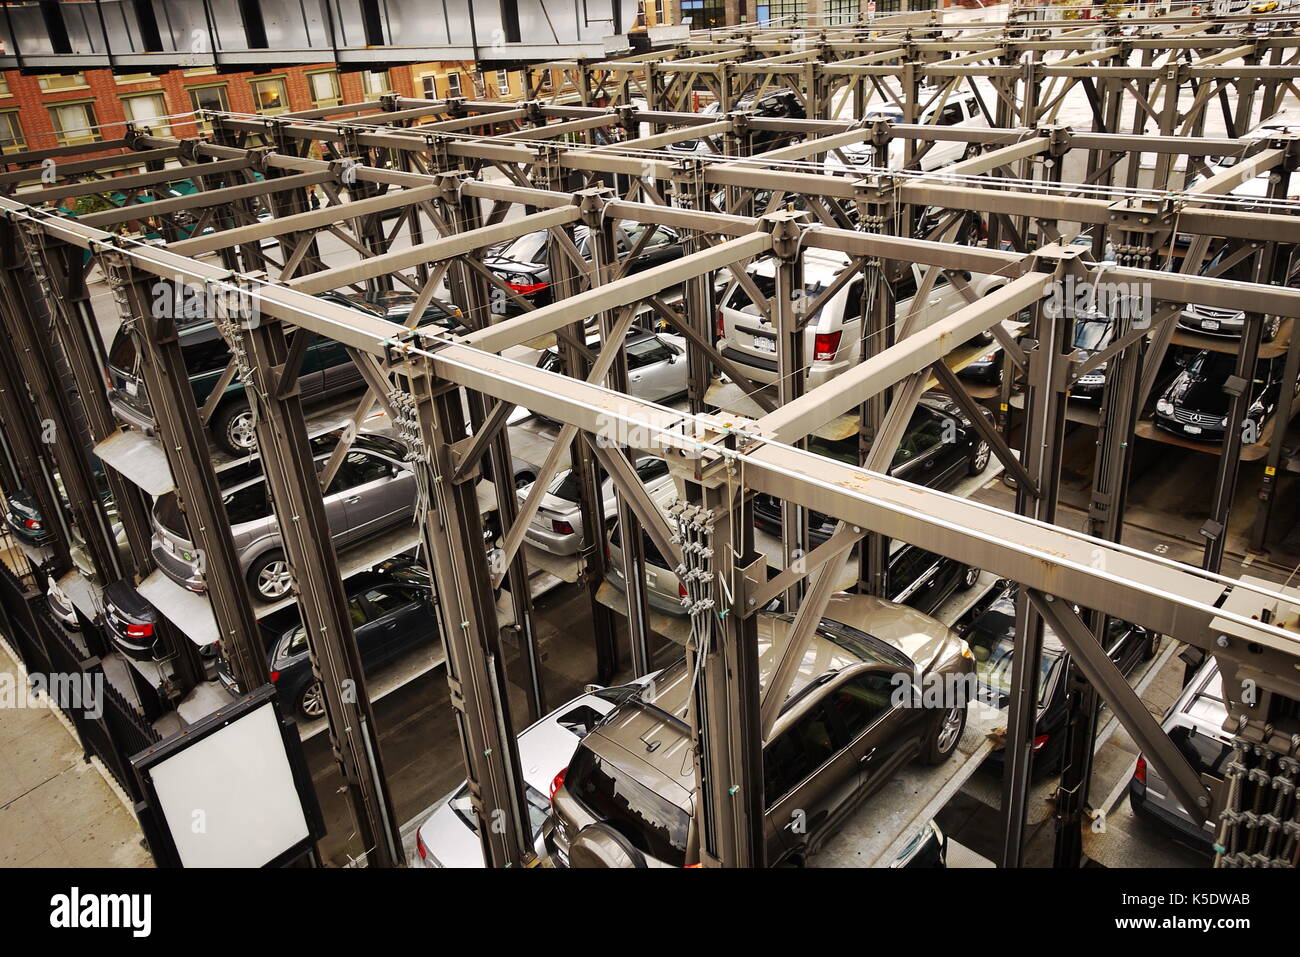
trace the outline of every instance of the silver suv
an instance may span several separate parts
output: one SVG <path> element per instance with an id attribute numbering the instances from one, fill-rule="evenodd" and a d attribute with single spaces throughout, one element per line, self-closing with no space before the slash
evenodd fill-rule
<path id="1" fill-rule="evenodd" d="M 405 450 L 400 443 L 381 435 L 359 435 L 324 495 L 325 510 L 335 547 L 351 544 L 412 519 L 417 492 L 414 475 L 405 462 Z M 223 499 L 241 566 L 256 600 L 273 603 L 289 594 L 290 582 L 279 529 L 258 462 L 224 472 Z M 195 592 L 206 591 L 202 557 L 191 540 L 185 518 L 174 491 L 157 498 L 152 513 L 152 555 L 160 571 L 179 584 Z M 323 467 L 340 437 L 335 432 L 311 440 L 317 470 Z"/>
<path id="2" fill-rule="evenodd" d="M 1222 729 L 1228 714 L 1222 691 L 1221 675 L 1212 657 L 1202 666 L 1164 718 L 1162 728 L 1200 775 L 1222 781 L 1232 753 L 1231 736 Z M 1129 788 L 1130 804 L 1135 815 L 1173 833 L 1198 849 L 1210 853 L 1216 840 L 1218 823 L 1212 819 L 1199 826 L 1191 819 L 1152 765 L 1140 756 Z"/>
<path id="3" fill-rule="evenodd" d="M 865 798 L 885 784 L 902 765 L 913 758 L 938 765 L 954 753 L 965 726 L 966 705 L 949 693 L 937 708 L 928 706 L 934 696 L 908 694 L 916 681 L 956 688 L 969 683 L 975 665 L 968 646 L 945 625 L 914 610 L 873 597 L 837 595 L 827 608 L 763 752 L 766 863 L 804 862 Z M 686 867 L 700 860 L 695 811 L 696 785 L 687 715 L 691 682 L 684 660 L 662 672 L 645 692 L 631 696 L 582 739 L 569 766 L 556 777 L 544 839 L 557 865 L 586 859 L 586 848 L 613 843 L 635 867 Z M 760 684 L 767 682 L 794 616 L 761 614 L 758 623 Z"/>

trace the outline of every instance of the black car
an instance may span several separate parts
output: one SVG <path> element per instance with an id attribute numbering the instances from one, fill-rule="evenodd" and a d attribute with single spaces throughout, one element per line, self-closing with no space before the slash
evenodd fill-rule
<path id="1" fill-rule="evenodd" d="M 1081 318 L 1075 321 L 1073 347 L 1080 358 L 1087 359 L 1109 347 L 1115 331 L 1115 321 L 1107 318 Z M 1103 396 L 1106 379 L 1106 361 L 1078 378 L 1070 387 L 1069 397 L 1099 404 Z"/>
<path id="2" fill-rule="evenodd" d="M 1227 380 L 1235 374 L 1236 355 L 1202 350 L 1192 358 L 1170 384 L 1156 403 L 1154 422 L 1157 427 L 1184 437 L 1205 442 L 1222 442 L 1227 429 L 1232 397 L 1223 389 Z M 1253 426 L 1247 432 L 1243 424 L 1245 444 L 1252 444 L 1260 438 L 1264 423 L 1276 410 L 1281 396 L 1285 394 L 1288 404 L 1295 393 L 1297 383 L 1285 384 L 1281 381 L 1286 357 L 1278 356 L 1257 361 L 1255 376 L 1250 385 L 1250 404 L 1246 414 Z"/>
<path id="3" fill-rule="evenodd" d="M 482 264 L 500 278 L 511 291 L 534 307 L 549 305 L 556 300 L 552 289 L 549 256 L 550 232 L 540 231 L 524 235 L 491 250 Z M 618 234 L 617 253 L 623 259 L 640 246 L 640 254 L 627 266 L 627 274 L 633 274 L 680 259 L 684 253 L 678 233 L 669 227 L 624 221 Z M 490 309 L 494 316 L 513 316 L 527 311 L 501 288 L 493 286 L 490 291 Z M 581 226 L 574 230 L 574 241 L 583 258 L 590 261 L 589 230 Z M 651 236 L 641 245 L 642 236 L 645 229 L 653 229 Z M 571 295 L 577 290 L 562 290 L 560 299 Z"/>
<path id="4" fill-rule="evenodd" d="M 363 670 L 367 674 L 409 649 L 434 642 L 441 635 L 429 587 L 376 572 L 364 572 L 344 581 L 355 636 Z M 307 720 L 323 717 L 325 712 L 322 690 L 311 668 L 306 633 L 295 605 L 268 616 L 259 623 L 266 643 L 271 678 L 282 698 Z M 218 678 L 233 695 L 241 693 L 225 659 L 217 661 Z"/>
<path id="5" fill-rule="evenodd" d="M 153 605 L 140 595 L 129 581 L 119 580 L 108 585 L 104 591 L 104 620 L 109 638 L 122 653 L 137 660 L 147 661 L 158 660 L 165 657 L 166 651 L 160 644 L 156 628 L 162 616 Z"/>
<path id="6" fill-rule="evenodd" d="M 886 571 L 886 597 L 891 601 L 909 606 L 925 614 L 931 614 L 956 591 L 967 591 L 976 584 L 980 574 L 978 569 L 913 545 L 896 541 L 892 543 Z"/>
<path id="7" fill-rule="evenodd" d="M 981 474 L 989 465 L 991 450 L 962 410 L 948 398 L 938 393 L 927 393 L 918 403 L 889 468 L 892 477 L 936 489 L 948 489 L 964 477 Z M 755 526 L 774 535 L 782 534 L 780 501 L 771 495 L 759 494 L 754 497 L 753 509 Z M 858 464 L 857 441 L 853 439 L 830 441 L 813 435 L 808 441 L 808 450 L 847 463 Z M 837 526 L 834 518 L 815 511 L 809 515 L 810 542 L 815 545 L 827 540 Z"/>
<path id="8" fill-rule="evenodd" d="M 1019 584 L 1002 581 L 958 623 L 958 630 L 969 645 L 975 657 L 980 699 L 1003 710 L 1008 704 L 1016 639 L 1016 600 Z M 1055 634 L 1045 626 L 1038 678 L 1038 701 L 1032 760 L 1034 773 L 1041 775 L 1058 770 L 1063 753 L 1068 691 L 1063 673 L 1066 660 L 1066 651 Z M 1112 618 L 1109 623 L 1106 641 L 1108 655 L 1126 676 L 1140 663 L 1155 657 L 1161 636 L 1136 625 Z M 985 765 L 1000 772 L 1006 753 L 1000 749 L 993 751 Z"/>
<path id="9" fill-rule="evenodd" d="M 155 430 L 153 413 L 141 374 L 133 340 L 124 330 L 118 330 L 109 353 L 108 371 L 111 384 L 107 397 L 117 419 L 151 435 Z M 298 380 L 301 396 L 309 401 L 333 397 L 363 387 L 364 379 L 342 343 L 310 333 Z M 225 341 L 212 320 L 200 319 L 179 324 L 179 337 L 193 396 L 198 406 L 203 406 L 220 384 L 231 357 Z M 232 455 L 246 455 L 256 448 L 254 422 L 242 382 L 237 379 L 227 384 L 209 422 L 214 442 Z M 318 298 L 396 322 L 404 322 L 414 304 L 414 297 L 399 293 L 379 297 L 373 304 L 362 297 L 329 292 L 320 294 Z M 434 306 L 428 306 L 419 325 L 431 325 L 454 330 L 460 328 L 459 319 Z"/>

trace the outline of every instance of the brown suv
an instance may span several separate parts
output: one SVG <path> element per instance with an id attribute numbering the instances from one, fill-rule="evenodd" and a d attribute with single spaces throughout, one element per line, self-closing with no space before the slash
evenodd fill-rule
<path id="1" fill-rule="evenodd" d="M 945 625 L 913 609 L 870 596 L 842 595 L 834 597 L 814 636 L 763 753 L 766 817 L 764 830 L 767 864 L 802 863 L 864 799 L 912 757 L 936 765 L 952 755 L 964 729 L 967 703 L 974 694 L 974 660 L 966 643 Z M 581 844 L 619 845 L 617 857 L 635 866 L 685 866 L 698 862 L 698 839 L 694 827 L 695 775 L 687 716 L 690 682 L 684 660 L 660 673 L 646 689 L 615 709 L 582 741 L 568 767 L 552 783 L 552 810 L 544 831 L 554 862 L 564 867 Z M 765 614 L 759 618 L 760 682 L 766 684 L 794 616 Z M 610 855 L 582 854 L 584 860 Z"/>

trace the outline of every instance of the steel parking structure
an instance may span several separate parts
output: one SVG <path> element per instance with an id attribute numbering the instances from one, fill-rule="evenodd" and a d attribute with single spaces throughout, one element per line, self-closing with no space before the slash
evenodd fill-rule
<path id="1" fill-rule="evenodd" d="M 566 463 L 578 474 L 585 529 L 603 529 L 602 476 L 614 481 L 628 583 L 642 578 L 641 531 L 690 578 L 693 737 L 704 864 L 762 865 L 762 739 L 857 542 L 861 587 L 879 594 L 885 541 L 896 538 L 1021 583 L 1003 795 L 1002 865 L 1020 864 L 1044 625 L 1067 647 L 1072 669 L 1069 758 L 1057 797 L 1057 864 L 1078 865 L 1096 712 L 1103 699 L 1191 813 L 1223 820 L 1219 866 L 1284 866 L 1300 841 L 1300 811 L 1291 797 L 1290 820 L 1249 809 L 1293 780 L 1300 747 L 1300 590 L 1219 575 L 1242 435 L 1229 428 L 1218 463 L 1199 570 L 1121 543 L 1136 421 L 1186 303 L 1245 311 L 1236 377 L 1252 378 L 1265 317 L 1300 318 L 1300 289 L 1288 285 L 1300 228 L 1293 178 L 1300 142 L 1291 134 L 1244 137 L 1257 122 L 1300 99 L 1300 40 L 1289 23 L 1256 35 L 1251 17 L 955 25 L 930 12 L 827 30 L 732 29 L 648 55 L 561 63 L 581 102 L 384 99 L 273 117 L 210 114 L 212 139 L 177 141 L 129 128 L 115 141 L 3 156 L 1 318 L 13 348 L 0 362 L 0 407 L 7 466 L 62 530 L 41 566 L 56 577 L 78 568 L 95 587 L 152 572 L 146 486 L 175 489 L 201 556 L 216 633 L 242 689 L 267 683 L 267 662 L 203 428 L 213 409 L 194 406 L 174 321 L 151 307 L 159 283 L 202 289 L 255 410 L 258 446 L 366 863 L 400 865 L 403 856 L 371 710 L 296 383 L 310 334 L 342 342 L 368 383 L 348 433 L 379 406 L 402 438 L 419 487 L 416 527 L 436 583 L 451 695 L 486 861 L 501 867 L 533 859 L 515 732 L 527 722 L 510 708 L 495 587 L 507 579 L 536 714 L 543 713 L 522 536 L 551 478 Z M 1227 787 L 1208 790 L 1101 649 L 1111 616 L 1172 636 L 1220 661 L 1238 750 Z M 1015 513 L 892 479 L 886 469 L 918 398 L 932 380 L 963 407 L 1016 483 Z M 745 268 L 759 256 L 775 260 L 775 297 L 762 299 L 776 333 L 777 387 L 762 393 L 713 343 L 719 287 L 752 285 Z M 1086 528 L 1057 525 L 1067 392 L 1100 361 L 1109 362 Z M 156 419 L 157 440 L 122 431 L 105 400 L 105 353 L 86 283 L 98 271 L 136 348 Z M 623 341 L 637 321 L 665 321 L 688 341 L 689 407 L 685 413 L 631 397 Z M 862 362 L 830 382 L 805 389 L 802 328 L 822 302 L 851 279 L 863 282 Z M 1056 308 L 1052 291 L 1067 280 L 1143 287 L 1157 306 L 1147 322 L 1127 317 L 1100 357 L 1075 357 L 1072 309 Z M 536 309 L 482 264 L 484 250 L 538 229 L 548 232 L 551 283 L 568 294 Z M 358 285 L 415 292 L 414 318 L 443 296 L 466 330 L 429 331 L 363 314 L 316 295 Z M 987 424 L 946 356 L 987 331 L 1005 352 L 999 422 Z M 507 420 L 517 406 L 564 424 L 529 497 L 516 504 Z M 968 302 L 924 329 L 894 309 L 903 268 L 922 267 L 921 300 L 943 275 Z M 797 614 L 769 687 L 759 688 L 756 613 L 779 594 Z M 594 598 L 608 570 L 602 540 L 583 550 L 602 679 L 620 656 L 613 613 Z M 973 78 L 990 84 L 986 129 L 919 123 L 920 116 Z M 773 579 L 753 544 L 752 494 L 781 499 L 785 568 Z M 633 272 L 645 240 L 625 242 L 624 224 L 667 225 L 682 234 L 686 255 L 669 264 Z M 847 413 L 861 418 L 858 466 L 809 452 L 807 438 Z M 634 452 L 666 458 L 679 484 L 679 502 L 665 518 L 634 474 Z M 798 297 L 807 250 L 845 254 L 845 276 L 810 304 Z M 171 622 L 169 691 L 182 698 L 202 676 L 196 643 Z M 488 563 L 476 488 L 490 463 L 506 560 Z M 899 141 L 904 165 L 828 173 L 823 160 L 861 142 L 886 157 Z M 649 611 L 633 586 L 627 614 L 631 661 L 644 672 Z M 718 373 L 753 394 L 757 416 L 717 407 L 706 393 Z M 502 352 L 552 336 L 566 374 L 522 363 Z M 768 117 L 745 107 L 777 84 L 793 93 L 805 117 Z M 120 554 L 96 484 L 94 461 L 101 461 L 130 547 Z M 1056 110 L 1076 86 L 1092 105 L 1092 129 L 1064 127 Z M 127 195 L 123 206 L 75 217 L 67 200 L 111 190 Z M 966 157 L 931 173 L 918 168 L 929 148 L 962 142 Z M 832 539 L 809 548 L 809 512 L 840 521 Z M 316 241 L 328 232 L 357 255 L 327 266 Z M 718 155 L 674 153 L 672 145 L 711 135 L 723 146 Z M 1220 279 L 1205 263 L 1249 262 L 1252 281 Z M 862 118 L 873 95 L 898 108 L 905 122 Z M 1300 336 L 1290 336 L 1283 385 L 1300 376 Z M 962 274 L 996 275 L 1006 282 L 979 298 Z M 1244 201 L 1232 190 L 1263 174 L 1267 196 Z M 105 450 L 124 434 L 139 441 L 132 463 Z M 133 157 L 145 171 L 111 179 L 96 172 Z M 1275 483 L 1269 479 L 1254 534 L 1263 543 Z M 1011 429 L 1010 390 L 1024 379 L 1023 415 Z M 1289 407 L 1266 454 L 1276 474 Z M 1207 174 L 1206 158 L 1234 156 L 1232 175 Z M 988 242 L 953 241 L 974 216 Z M 1238 390 L 1228 419 L 1244 421 L 1250 390 Z M 166 184 L 192 179 L 199 192 L 168 199 Z M 688 109 L 701 92 L 720 104 L 713 116 Z M 1204 135 L 1215 108 L 1231 135 Z M 518 307 L 508 319 L 491 313 L 494 296 Z M 72 441 L 42 442 L 42 422 Z M 1002 322 L 1019 318 L 1026 333 L 1012 339 Z"/>

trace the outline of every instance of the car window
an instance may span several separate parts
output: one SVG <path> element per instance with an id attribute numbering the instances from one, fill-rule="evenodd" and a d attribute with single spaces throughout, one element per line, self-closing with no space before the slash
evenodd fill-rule
<path id="1" fill-rule="evenodd" d="M 192 376 L 197 376 L 205 373 L 224 370 L 231 358 L 229 351 L 223 339 L 218 335 L 211 338 L 203 337 L 202 341 L 192 341 L 184 342 L 183 355 L 187 371 Z"/>
<path id="2" fill-rule="evenodd" d="M 569 710 L 556 718 L 557 724 L 573 733 L 579 738 L 585 737 L 602 720 L 604 716 L 589 705 L 583 704 Z"/>
<path id="3" fill-rule="evenodd" d="M 228 521 L 233 525 L 264 519 L 272 512 L 267 497 L 266 483 L 259 481 L 223 496 L 223 503 L 226 509 Z"/>
<path id="4" fill-rule="evenodd" d="M 804 780 L 834 755 L 840 745 L 835 736 L 833 724 L 823 702 L 819 702 L 764 748 L 764 786 L 765 798 L 769 807 Z"/>
<path id="5" fill-rule="evenodd" d="M 826 703 L 832 713 L 836 715 L 850 738 L 857 736 L 890 708 L 894 685 L 889 676 L 873 672 L 860 675 L 845 682 L 827 696 Z"/>
<path id="6" fill-rule="evenodd" d="M 942 443 L 945 430 L 945 424 L 948 420 L 924 408 L 918 408 L 914 413 L 908 428 L 893 457 L 890 468 L 900 466 L 925 454 Z"/>
<path id="7" fill-rule="evenodd" d="M 939 125 L 955 125 L 962 122 L 966 117 L 960 102 L 954 102 L 945 106 L 940 116 Z"/>
<path id="8" fill-rule="evenodd" d="M 652 458 L 641 461 L 636 467 L 637 476 L 643 483 L 668 474 L 667 460 Z"/>
<path id="9" fill-rule="evenodd" d="M 378 457 L 354 449 L 347 454 L 327 493 L 331 494 L 361 485 L 365 483 L 390 476 L 391 470 L 389 463 Z"/>
<path id="10" fill-rule="evenodd" d="M 526 785 L 525 794 L 533 837 L 536 838 L 544 824 L 550 809 L 549 800 L 533 787 Z M 479 833 L 477 817 L 474 812 L 467 782 L 448 802 L 461 821 L 477 835 Z"/>
<path id="11" fill-rule="evenodd" d="M 890 592 L 896 594 L 911 585 L 923 571 L 931 565 L 935 556 L 929 552 L 914 546 L 906 546 L 896 554 L 888 570 Z"/>
<path id="12" fill-rule="evenodd" d="M 663 362 L 675 355 L 668 345 L 657 338 L 649 338 L 633 343 L 629 343 L 626 348 L 627 360 L 629 369 L 638 369 L 659 362 Z"/>
<path id="13" fill-rule="evenodd" d="M 1199 733 L 1181 724 L 1170 731 L 1169 736 L 1179 750 L 1198 773 L 1223 777 L 1226 764 L 1232 752 L 1231 746 L 1207 735 Z"/>
<path id="14" fill-rule="evenodd" d="M 571 796 L 586 808 L 594 817 L 607 823 L 624 836 L 637 848 L 670 865 L 684 866 L 690 816 L 685 810 L 638 782 L 615 765 L 602 759 L 586 746 L 580 746 L 566 772 L 565 786 Z"/>
<path id="15" fill-rule="evenodd" d="M 308 650 L 305 628 L 300 624 L 292 632 L 285 651 L 286 656 L 294 656 Z M 358 599 L 354 598 L 349 601 L 349 614 L 353 629 L 366 625 L 367 618 Z"/>
<path id="16" fill-rule="evenodd" d="M 416 600 L 412 590 L 400 585 L 392 584 L 377 587 L 368 591 L 364 594 L 364 599 L 371 606 L 375 618 L 397 611 Z"/>

